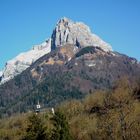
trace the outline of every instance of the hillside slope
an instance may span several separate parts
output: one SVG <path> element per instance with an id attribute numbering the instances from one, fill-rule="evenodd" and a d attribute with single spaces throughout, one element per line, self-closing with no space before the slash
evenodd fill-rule
<path id="1" fill-rule="evenodd" d="M 0 109 L 1 113 L 8 113 L 9 115 L 14 112 L 23 112 L 34 108 L 34 106 L 37 102 L 39 100 L 43 106 L 53 106 L 67 99 L 74 98 L 82 98 L 87 94 L 100 89 L 113 89 L 115 82 L 123 77 L 127 77 L 131 82 L 137 81 L 140 76 L 140 65 L 138 61 L 125 55 L 120 54 L 116 52 L 107 52 L 98 47 L 94 46 L 90 46 L 82 48 L 79 48 L 77 52 L 73 52 L 74 45 L 67 44 L 62 47 L 55 50 L 39 59 L 30 67 L 22 73 L 16 77 L 0 87 L 0 103 L 1 107 Z"/>

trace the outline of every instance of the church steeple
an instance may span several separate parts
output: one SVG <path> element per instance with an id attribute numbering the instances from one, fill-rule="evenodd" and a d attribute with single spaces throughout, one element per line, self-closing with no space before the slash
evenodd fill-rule
<path id="1" fill-rule="evenodd" d="M 36 110 L 35 111 L 37 115 L 40 111 L 41 106 L 39 102 L 39 99 L 38 102 L 36 106 Z"/>

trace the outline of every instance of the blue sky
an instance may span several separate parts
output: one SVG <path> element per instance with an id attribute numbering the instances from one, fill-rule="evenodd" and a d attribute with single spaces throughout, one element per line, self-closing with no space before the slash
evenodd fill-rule
<path id="1" fill-rule="evenodd" d="M 0 70 L 6 62 L 6 61 L 14 57 L 21 52 L 29 50 L 34 44 L 39 44 L 51 36 L 52 31 L 55 26 L 56 22 L 62 17 L 66 17 L 70 18 L 75 21 L 82 21 L 89 25 L 92 31 L 98 35 L 104 40 L 112 45 L 113 49 L 120 52 L 136 58 L 140 61 L 140 0 L 0 0 Z"/>

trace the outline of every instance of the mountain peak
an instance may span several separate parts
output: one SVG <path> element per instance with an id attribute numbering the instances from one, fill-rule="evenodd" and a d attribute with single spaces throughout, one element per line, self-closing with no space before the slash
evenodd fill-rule
<path id="1" fill-rule="evenodd" d="M 3 72 L 0 72 L 0 84 L 4 83 L 9 80 L 13 78 L 15 76 L 19 74 L 26 69 L 31 66 L 31 64 L 44 55 L 49 53 L 50 51 L 55 49 L 55 48 L 64 46 L 68 44 L 74 46 L 73 49 L 74 54 L 78 48 L 83 48 L 89 46 L 99 47 L 105 51 L 112 51 L 112 50 L 111 46 L 96 35 L 92 33 L 89 27 L 85 24 L 81 22 L 75 22 L 65 16 L 58 21 L 54 30 L 51 36 L 51 38 L 39 45 L 37 45 L 33 46 L 33 48 L 27 52 L 24 52 L 20 54 L 11 60 L 7 62 L 4 69 L 3 68 Z"/>
<path id="2" fill-rule="evenodd" d="M 64 17 L 59 20 L 53 32 L 51 37 L 52 41 L 51 45 L 52 49 L 54 49 L 58 47 L 60 47 L 66 44 L 73 44 L 74 46 L 80 48 L 78 47 L 95 46 L 101 47 L 104 51 L 112 51 L 112 47 L 107 43 L 105 42 L 95 34 L 92 33 L 89 27 L 85 24 L 81 22 L 75 22 L 68 18 Z"/>
<path id="3" fill-rule="evenodd" d="M 66 17 L 61 18 L 58 22 L 58 24 L 61 23 L 65 23 L 68 22 L 66 23 L 72 22 L 72 20 Z"/>

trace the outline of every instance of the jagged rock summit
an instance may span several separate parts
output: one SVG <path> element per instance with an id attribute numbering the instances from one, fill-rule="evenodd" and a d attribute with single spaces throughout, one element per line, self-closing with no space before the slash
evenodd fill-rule
<path id="1" fill-rule="evenodd" d="M 81 22 L 74 22 L 71 20 L 65 17 L 61 19 L 60 19 L 56 26 L 56 27 L 53 32 L 51 39 L 52 39 L 52 49 L 55 49 L 56 47 L 60 47 L 68 43 L 68 44 L 72 44 L 76 46 L 77 47 L 96 46 L 100 47 L 105 51 L 112 51 L 112 47 L 107 43 L 105 42 L 96 35 L 92 33 L 89 27 L 83 23 Z"/>
<path id="2" fill-rule="evenodd" d="M 71 44 L 74 45 L 74 51 L 80 48 L 88 46 L 94 46 L 99 47 L 105 51 L 108 52 L 108 51 L 112 51 L 112 47 L 107 43 L 105 42 L 96 35 L 92 33 L 91 32 L 89 27 L 83 23 L 81 22 L 74 22 L 71 20 L 65 17 L 59 20 L 51 36 L 52 37 L 40 45 L 35 45 L 32 49 L 27 52 L 22 53 L 17 56 L 11 60 L 10 60 L 6 63 L 5 67 L 0 75 L 0 84 L 2 84 L 19 74 L 26 69 L 31 66 L 31 64 L 44 55 L 49 53 L 52 50 L 56 49 L 57 47 L 61 47 L 67 44 Z"/>

